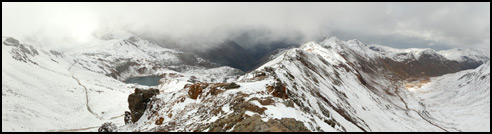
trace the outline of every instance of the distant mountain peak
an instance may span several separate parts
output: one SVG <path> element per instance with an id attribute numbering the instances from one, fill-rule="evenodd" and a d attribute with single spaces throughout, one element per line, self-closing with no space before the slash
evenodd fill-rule
<path id="1" fill-rule="evenodd" d="M 334 36 L 330 37 L 324 38 L 326 39 L 320 42 L 320 44 L 323 44 L 321 45 L 326 46 L 339 45 L 343 43 L 343 41 Z"/>

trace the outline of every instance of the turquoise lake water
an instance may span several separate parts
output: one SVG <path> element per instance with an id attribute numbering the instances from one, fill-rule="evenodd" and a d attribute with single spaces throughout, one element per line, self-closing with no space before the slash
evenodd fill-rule
<path id="1" fill-rule="evenodd" d="M 125 83 L 136 83 L 140 85 L 153 86 L 157 86 L 159 84 L 159 80 L 162 78 L 159 76 L 145 76 L 143 77 L 136 77 L 130 78 L 125 81 Z"/>

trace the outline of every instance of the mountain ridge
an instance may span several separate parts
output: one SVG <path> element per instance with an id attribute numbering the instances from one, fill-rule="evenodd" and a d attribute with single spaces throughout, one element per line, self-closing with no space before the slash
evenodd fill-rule
<path id="1" fill-rule="evenodd" d="M 413 81 L 424 81 L 429 77 L 431 83 L 439 82 L 442 74 L 457 74 L 465 80 L 485 80 L 491 75 L 485 71 L 490 64 L 489 59 L 483 57 L 466 59 L 477 63 L 485 61 L 479 68 L 472 70 L 464 69 L 479 67 L 464 62 L 450 60 L 433 50 L 384 52 L 379 51 L 387 48 L 372 47 L 357 40 L 342 41 L 334 37 L 318 42 L 308 42 L 299 47 L 285 50 L 278 54 L 271 60 L 250 72 L 243 74 L 236 69 L 228 67 L 199 67 L 199 57 L 189 62 L 152 63 L 168 57 L 158 57 L 163 52 L 182 60 L 175 54 L 180 52 L 152 46 L 153 43 L 137 38 L 119 39 L 108 43 L 121 48 L 106 47 L 68 52 L 58 52 L 25 45 L 14 39 L 2 37 L 2 61 L 12 64 L 2 65 L 2 110 L 2 123 L 6 122 L 5 131 L 29 130 L 46 131 L 83 130 L 108 122 L 114 122 L 119 128 L 111 128 L 117 131 L 463 131 L 469 130 L 448 122 L 456 119 L 467 120 L 464 115 L 448 120 L 440 115 L 453 115 L 453 113 L 440 114 L 443 108 L 436 108 L 440 112 L 428 114 L 433 102 L 423 102 L 427 105 L 419 105 L 419 96 L 405 86 Z M 150 98 L 141 117 L 128 124 L 121 119 L 132 118 L 120 116 L 133 106 L 125 107 L 134 99 L 126 98 L 135 88 L 141 90 L 156 88 L 160 94 Z M 121 83 L 124 78 L 157 73 L 161 78 L 159 86 L 150 87 Z M 490 96 L 484 96 L 484 101 L 473 106 L 482 109 Z M 76 118 L 81 121 L 59 121 L 76 115 L 84 119 Z M 34 103 L 24 109 L 16 109 L 15 105 Z M 23 122 L 12 118 L 36 119 L 36 122 Z M 62 109 L 58 105 L 65 106 L 63 110 L 49 113 L 49 109 Z M 119 76 L 111 77 L 111 70 L 119 72 Z M 470 93 L 462 93 L 463 96 L 472 97 L 476 90 Z M 486 87 L 488 83 L 480 82 L 478 87 Z M 68 122 L 67 128 L 55 127 Z M 129 65 L 119 67 L 118 63 L 126 63 Z M 179 65 L 190 65 L 179 70 Z M 465 86 L 468 81 L 457 81 Z M 133 53 L 140 57 L 134 57 L 125 51 Z M 399 58 L 390 57 L 401 53 Z M 102 68 L 97 65 L 111 65 Z M 51 98 L 43 100 L 42 95 Z M 475 103 L 467 100 L 462 103 Z M 130 57 L 130 62 L 123 60 Z M 30 80 L 31 76 L 37 79 Z M 476 113 L 481 116 L 485 114 Z"/>
<path id="2" fill-rule="evenodd" d="M 253 71 L 238 78 L 236 84 L 241 86 L 237 89 L 222 89 L 218 94 L 214 86 L 221 83 L 198 83 L 183 84 L 184 88 L 174 92 L 178 97 L 172 97 L 167 94 L 163 94 L 156 96 L 154 101 L 151 101 L 152 105 L 139 121 L 135 122 L 136 126 L 127 125 L 122 127 L 120 131 L 130 131 L 134 130 L 147 131 L 272 131 L 270 122 L 275 123 L 275 120 L 292 119 L 296 122 L 302 122 L 299 127 L 304 127 L 311 131 L 444 131 L 457 131 L 445 127 L 428 125 L 438 121 L 426 116 L 415 118 L 415 114 L 422 115 L 419 111 L 410 113 L 406 105 L 411 98 L 403 98 L 399 95 L 408 93 L 401 81 L 409 79 L 417 79 L 421 77 L 407 77 L 395 76 L 396 71 L 388 65 L 378 69 L 381 64 L 375 64 L 381 61 L 380 57 L 366 61 L 367 57 L 360 56 L 352 50 L 348 52 L 341 42 L 334 40 L 337 44 L 321 45 L 315 42 L 308 42 L 298 48 L 291 49 Z M 159 119 L 163 119 L 162 125 L 157 126 L 151 125 L 145 125 Z M 194 92 L 199 91 L 194 97 L 188 98 L 186 92 Z M 257 122 L 249 125 L 260 127 L 249 129 L 246 121 Z M 220 123 L 226 120 L 232 121 L 230 126 Z M 201 114 L 199 111 L 210 111 L 215 114 Z M 388 127 L 384 122 L 393 122 L 392 127 Z M 432 77 L 436 74 L 424 74 L 425 77 Z M 223 106 L 217 112 L 216 105 Z M 191 88 L 195 85 L 202 87 L 198 89 Z M 180 116 L 164 116 L 176 114 Z M 264 103 L 267 100 L 274 103 Z M 184 98 L 182 102 L 177 98 Z M 413 58 L 417 61 L 422 59 Z"/>

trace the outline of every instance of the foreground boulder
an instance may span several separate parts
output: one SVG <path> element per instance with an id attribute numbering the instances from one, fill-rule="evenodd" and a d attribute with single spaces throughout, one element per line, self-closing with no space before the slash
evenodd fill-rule
<path id="1" fill-rule="evenodd" d="M 141 89 L 136 88 L 134 93 L 130 94 L 128 98 L 128 102 L 130 111 L 129 117 L 127 117 L 128 115 L 128 113 L 125 114 L 125 122 L 126 122 L 130 119 L 133 123 L 139 120 L 140 118 L 143 114 L 147 106 L 147 104 L 153 96 L 154 96 L 160 93 L 158 89 L 152 89 L 152 88 L 147 90 Z"/>

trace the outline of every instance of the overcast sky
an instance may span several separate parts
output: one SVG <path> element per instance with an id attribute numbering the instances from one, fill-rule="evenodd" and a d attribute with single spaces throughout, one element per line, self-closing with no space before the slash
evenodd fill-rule
<path id="1" fill-rule="evenodd" d="M 2 2 L 2 36 L 10 36 L 21 39 L 38 41 L 45 45 L 53 47 L 62 47 L 73 44 L 82 44 L 102 35 L 122 31 L 130 31 L 153 38 L 169 38 L 183 44 L 203 45 L 212 44 L 225 40 L 238 38 L 246 33 L 250 34 L 250 42 L 242 42 L 242 45 L 281 40 L 298 43 L 310 41 L 317 41 L 327 36 L 336 36 L 344 40 L 356 39 L 369 44 L 374 43 L 399 48 L 417 47 L 422 48 L 433 48 L 439 50 L 453 48 L 473 48 L 482 50 L 490 53 L 490 3 L 6 3 Z"/>

